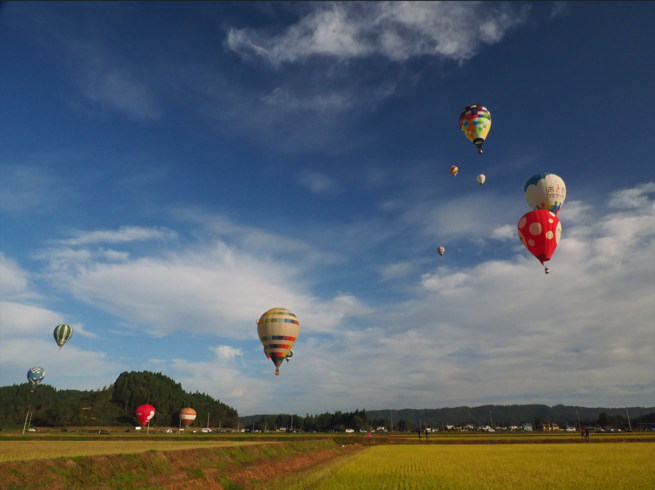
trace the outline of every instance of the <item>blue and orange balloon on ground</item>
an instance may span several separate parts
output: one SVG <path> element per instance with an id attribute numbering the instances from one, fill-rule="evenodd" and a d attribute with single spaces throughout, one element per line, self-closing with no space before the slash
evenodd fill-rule
<path id="1" fill-rule="evenodd" d="M 488 135 L 491 125 L 491 118 L 489 110 L 480 104 L 473 104 L 466 107 L 462 112 L 460 116 L 460 128 L 471 142 L 476 145 L 480 154 L 482 153 L 482 146 Z"/>
<path id="2" fill-rule="evenodd" d="M 291 356 L 292 348 L 298 338 L 299 330 L 299 321 L 295 314 L 284 308 L 273 308 L 264 313 L 257 322 L 258 335 L 264 347 L 264 351 L 267 357 L 272 360 L 276 367 L 276 375 L 279 375 L 279 367 L 284 359 Z"/>

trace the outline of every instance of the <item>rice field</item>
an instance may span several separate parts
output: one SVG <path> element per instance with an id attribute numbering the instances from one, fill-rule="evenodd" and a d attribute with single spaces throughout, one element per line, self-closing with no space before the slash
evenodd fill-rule
<path id="1" fill-rule="evenodd" d="M 400 489 L 407 490 L 438 489 L 461 490 L 566 489 L 649 490 L 655 487 L 655 443 L 606 443 L 602 444 L 543 445 L 539 444 L 450 446 L 418 446 L 414 445 L 374 446 L 350 457 L 315 468 L 312 472 L 284 479 L 267 488 L 294 490 L 310 488 L 317 490 L 363 489 L 390 490 Z"/>
<path id="2" fill-rule="evenodd" d="M 150 451 L 165 451 L 217 447 L 269 444 L 269 442 L 243 441 L 129 441 L 122 440 L 118 441 L 38 441 L 0 441 L 0 462 L 42 459 L 52 459 L 62 457 L 70 457 L 100 455 L 136 453 Z"/>

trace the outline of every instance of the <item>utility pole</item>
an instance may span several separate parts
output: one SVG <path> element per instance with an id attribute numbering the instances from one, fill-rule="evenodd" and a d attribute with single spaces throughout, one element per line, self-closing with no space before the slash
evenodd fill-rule
<path id="1" fill-rule="evenodd" d="M 293 432 L 293 413 L 291 416 L 291 432 Z"/>
<path id="2" fill-rule="evenodd" d="M 23 436 L 27 425 L 27 420 L 30 412 L 28 411 L 26 414 L 26 420 L 25 418 L 24 428 L 22 434 Z"/>
<path id="3" fill-rule="evenodd" d="M 581 429 L 580 421 L 578 411 L 576 408 L 576 415 L 578 423 L 578 427 L 581 431 Z"/>
<path id="4" fill-rule="evenodd" d="M 629 424 L 630 431 L 632 432 L 631 422 L 630 419 L 627 407 L 626 408 L 626 412 Z"/>
<path id="5" fill-rule="evenodd" d="M 493 422 L 492 414 L 491 413 L 491 409 L 490 411 L 491 427 L 493 429 L 494 429 Z"/>
<path id="6" fill-rule="evenodd" d="M 102 415 L 100 418 L 100 422 L 98 434 L 101 434 L 102 419 Z"/>
<path id="7" fill-rule="evenodd" d="M 255 424 L 253 421 L 252 432 L 253 434 L 254 432 L 254 428 Z"/>
<path id="8" fill-rule="evenodd" d="M 210 413 L 208 413 L 207 424 L 207 429 L 209 429 L 209 423 Z"/>
<path id="9" fill-rule="evenodd" d="M 392 414 L 393 410 L 390 411 L 391 427 L 391 431 L 393 431 L 393 416 Z"/>

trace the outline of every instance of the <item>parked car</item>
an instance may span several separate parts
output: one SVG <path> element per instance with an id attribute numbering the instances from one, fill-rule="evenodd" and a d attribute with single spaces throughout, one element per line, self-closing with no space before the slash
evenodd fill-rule
<path id="1" fill-rule="evenodd" d="M 212 431 L 212 429 L 207 428 L 203 428 L 202 431 L 204 433 L 211 433 Z"/>
<path id="2" fill-rule="evenodd" d="M 36 432 L 36 429 L 34 428 L 28 428 L 28 431 L 31 432 Z"/>
<path id="3" fill-rule="evenodd" d="M 169 428 L 170 429 L 167 429 L 163 432 L 168 433 L 172 433 L 173 431 L 173 430 Z"/>
<path id="4" fill-rule="evenodd" d="M 142 430 L 142 427 L 138 426 L 137 426 L 133 429 L 136 430 Z"/>

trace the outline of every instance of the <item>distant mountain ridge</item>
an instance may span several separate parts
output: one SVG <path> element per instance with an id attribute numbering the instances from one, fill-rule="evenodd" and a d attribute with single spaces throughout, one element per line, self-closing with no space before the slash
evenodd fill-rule
<path id="1" fill-rule="evenodd" d="M 459 407 L 432 409 L 366 410 L 369 419 L 391 419 L 396 426 L 401 419 L 410 422 L 412 426 L 425 425 L 436 427 L 451 425 L 471 424 L 478 425 L 490 425 L 493 418 L 493 425 L 515 425 L 525 422 L 533 423 L 537 417 L 545 423 L 556 423 L 562 426 L 576 426 L 578 418 L 582 424 L 593 424 L 603 412 L 611 417 L 620 417 L 627 419 L 626 408 L 611 408 L 556 405 L 552 407 L 545 405 L 530 404 L 526 405 L 486 405 L 475 407 L 463 406 Z M 627 407 L 628 412 L 631 419 L 655 412 L 655 407 Z M 245 427 L 255 423 L 263 417 L 275 417 L 277 414 L 259 414 L 239 417 Z"/>

